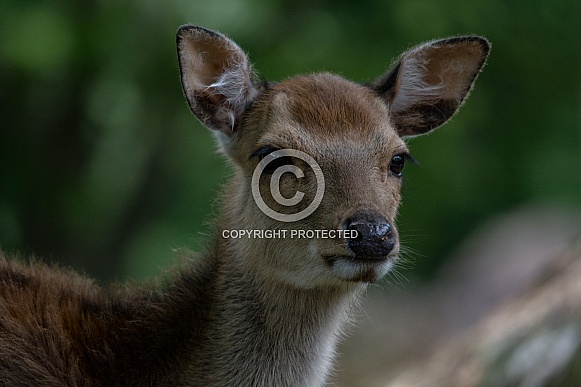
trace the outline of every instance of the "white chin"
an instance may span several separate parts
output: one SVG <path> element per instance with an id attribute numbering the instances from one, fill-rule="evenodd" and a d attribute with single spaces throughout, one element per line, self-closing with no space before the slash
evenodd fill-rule
<path id="1" fill-rule="evenodd" d="M 369 259 L 365 260 L 361 259 L 355 259 L 351 257 L 344 257 L 331 257 L 326 259 L 334 276 L 342 280 L 354 282 L 376 282 L 388 273 L 393 268 L 395 257 L 393 256 L 389 256 L 384 259 Z"/>

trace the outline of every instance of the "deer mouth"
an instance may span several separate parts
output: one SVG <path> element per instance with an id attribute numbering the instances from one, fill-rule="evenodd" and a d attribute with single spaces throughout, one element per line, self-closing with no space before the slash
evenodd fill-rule
<path id="1" fill-rule="evenodd" d="M 393 268 L 397 256 L 393 254 L 381 256 L 368 256 L 332 255 L 323 256 L 323 258 L 330 269 L 334 276 L 342 280 L 352 282 L 365 282 L 369 283 L 378 281 Z"/>
<path id="2" fill-rule="evenodd" d="M 362 264 L 369 263 L 384 261 L 388 260 L 392 258 L 390 255 L 380 256 L 366 256 L 364 257 L 352 255 L 329 255 L 323 257 L 328 264 L 331 265 L 340 260 L 344 260 Z"/>

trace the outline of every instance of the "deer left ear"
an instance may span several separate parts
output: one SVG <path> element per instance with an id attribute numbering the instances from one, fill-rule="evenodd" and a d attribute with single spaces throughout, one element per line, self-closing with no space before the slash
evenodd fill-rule
<path id="1" fill-rule="evenodd" d="M 372 88 L 385 100 L 389 107 L 391 121 L 401 137 L 410 137 L 425 134 L 445 123 L 458 109 L 466 98 L 489 53 L 490 45 L 486 39 L 478 36 L 466 36 L 429 42 L 414 48 L 404 53 L 393 69 L 373 84 Z"/>

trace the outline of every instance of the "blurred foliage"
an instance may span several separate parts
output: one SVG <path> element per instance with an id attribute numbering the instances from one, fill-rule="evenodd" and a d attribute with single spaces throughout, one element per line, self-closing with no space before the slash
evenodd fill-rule
<path id="1" fill-rule="evenodd" d="M 301 72 L 332 71 L 359 82 L 379 76 L 397 55 L 413 44 L 439 37 L 471 33 L 487 36 L 493 44 L 491 56 L 466 106 L 445 128 L 428 137 L 411 141 L 412 152 L 423 165 L 407 169 L 403 203 L 399 223 L 405 245 L 417 255 L 415 273 L 429 274 L 455 245 L 487 217 L 527 203 L 548 203 L 579 212 L 581 204 L 581 4 L 578 0 L 490 1 L 363 0 L 359 1 L 222 0 L 44 1 L 1 0 L 0 9 L 0 246 L 9 252 L 34 253 L 84 270 L 104 282 L 117 278 L 150 276 L 173 260 L 173 247 L 199 249 L 209 232 L 208 221 L 215 212 L 214 200 L 229 172 L 223 159 L 215 153 L 211 134 L 190 113 L 181 92 L 175 49 L 175 31 L 180 24 L 193 23 L 224 32 L 238 42 L 249 54 L 261 76 L 276 81 Z M 543 234 L 543 225 L 539 225 L 539 239 Z"/>

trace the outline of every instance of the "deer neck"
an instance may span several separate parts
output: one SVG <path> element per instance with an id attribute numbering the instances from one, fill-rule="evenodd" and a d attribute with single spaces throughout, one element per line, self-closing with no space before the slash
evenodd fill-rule
<path id="1" fill-rule="evenodd" d="M 202 365 L 196 358 L 196 367 L 201 366 L 210 370 L 213 380 L 203 381 L 209 385 L 241 385 L 314 386 L 323 385 L 331 368 L 336 344 L 349 316 L 349 311 L 356 303 L 357 295 L 365 286 L 358 284 L 334 288 L 299 289 L 287 284 L 268 282 L 239 264 L 244 260 L 235 255 L 225 255 L 216 276 L 215 306 L 211 315 L 208 335 L 211 339 Z M 223 240 L 224 245 L 218 250 L 231 250 Z"/>

